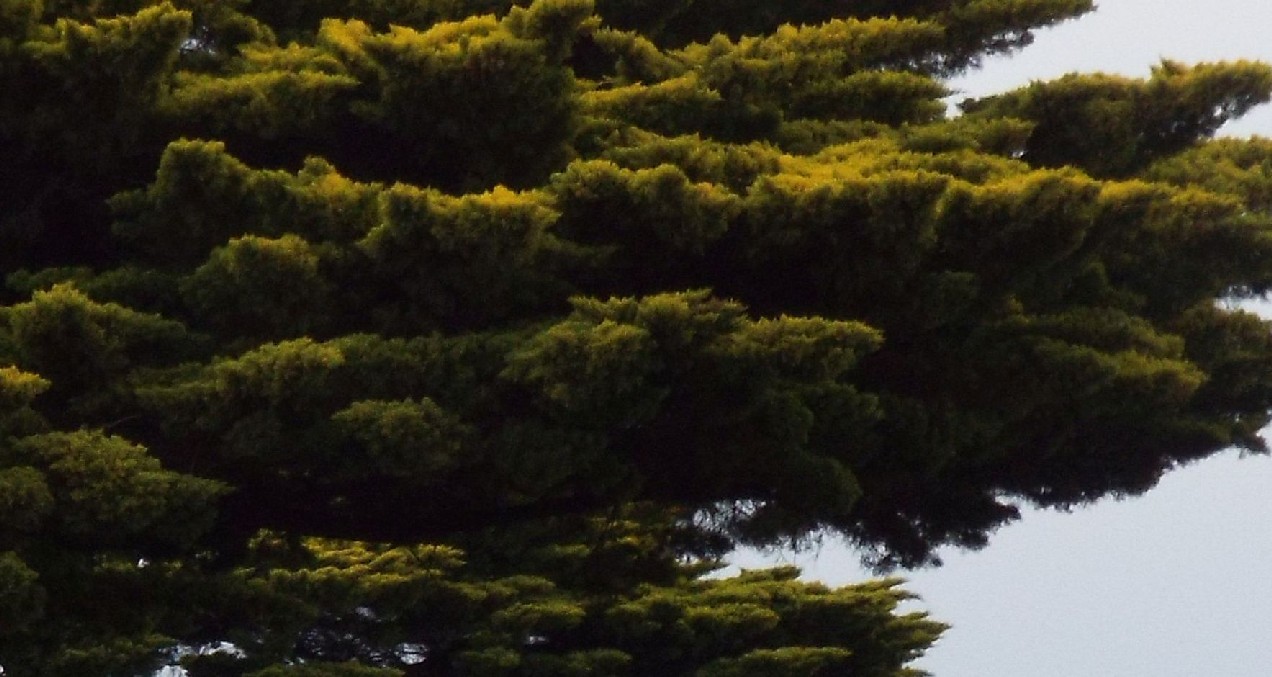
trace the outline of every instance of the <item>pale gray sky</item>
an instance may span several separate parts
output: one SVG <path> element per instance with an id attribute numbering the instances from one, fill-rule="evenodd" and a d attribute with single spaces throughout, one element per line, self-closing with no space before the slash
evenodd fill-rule
<path id="1" fill-rule="evenodd" d="M 939 677 L 1265 677 L 1272 674 L 1272 577 L 1267 570 L 1272 558 L 1272 459 L 1228 453 L 1172 473 L 1154 490 L 1139 499 L 1105 502 L 1068 514 L 1031 512 L 1020 522 L 999 531 L 983 552 L 946 552 L 944 568 L 909 573 L 909 589 L 924 597 L 919 607 L 955 626 L 919 664 Z M 1040 34 L 1034 45 L 1013 57 L 992 60 L 981 70 L 951 84 L 969 96 L 982 96 L 1075 71 L 1103 71 L 1143 77 L 1162 57 L 1185 62 L 1254 59 L 1272 62 L 1272 3 L 1248 0 L 1103 0 L 1095 13 Z M 841 584 L 865 579 L 852 551 L 828 544 L 820 552 L 776 557 L 803 566 L 808 577 Z M 1224 129 L 1225 134 L 1272 136 L 1272 110 L 1263 109 Z"/>
<path id="2" fill-rule="evenodd" d="M 1051 79 L 1070 72 L 1106 72 L 1146 77 L 1150 67 L 1164 58 L 1188 63 L 1245 59 L 1272 61 L 1272 3 L 1250 0 L 1097 0 L 1097 11 L 1039 34 L 1035 43 L 1017 55 L 989 60 L 985 68 L 950 83 L 972 97 L 1008 90 L 1035 80 Z M 1272 135 L 1272 109 L 1264 108 L 1253 113 L 1224 131 L 1233 135 Z"/>

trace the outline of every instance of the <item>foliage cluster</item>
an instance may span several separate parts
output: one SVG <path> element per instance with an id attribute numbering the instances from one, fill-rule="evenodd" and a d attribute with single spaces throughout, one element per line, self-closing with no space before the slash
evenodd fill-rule
<path id="1" fill-rule="evenodd" d="M 904 675 L 944 626 L 896 607 L 908 597 L 894 578 L 831 590 L 785 569 L 704 578 L 732 546 L 784 544 L 826 533 L 847 537 L 881 568 L 933 563 L 938 546 L 979 547 L 1025 503 L 1062 508 L 1150 489 L 1165 471 L 1233 444 L 1257 452 L 1272 400 L 1272 337 L 1264 323 L 1215 299 L 1261 294 L 1272 285 L 1272 142 L 1207 140 L 1224 122 L 1272 96 L 1272 68 L 1252 63 L 1159 65 L 1146 80 L 1079 74 L 945 110 L 943 78 L 1028 44 L 1031 31 L 1090 11 L 1088 0 L 829 1 L 437 0 L 0 0 L 0 200 L 0 632 L 6 675 L 138 675 L 177 660 L 195 677 L 419 675 Z"/>

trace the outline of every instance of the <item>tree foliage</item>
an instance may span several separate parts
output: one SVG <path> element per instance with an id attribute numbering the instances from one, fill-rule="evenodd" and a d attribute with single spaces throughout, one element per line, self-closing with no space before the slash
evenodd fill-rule
<path id="1" fill-rule="evenodd" d="M 0 433 L 0 656 L 11 675 L 141 674 L 177 660 L 196 676 L 510 675 L 904 675 L 944 626 L 897 606 L 908 597 L 894 578 L 831 590 L 785 569 L 707 578 L 729 548 L 840 535 L 882 568 L 932 563 L 941 545 L 979 547 L 1025 503 L 1063 508 L 1149 490 L 1166 471 L 1232 445 L 1258 452 L 1272 399 L 1272 337 L 1263 321 L 1215 300 L 1262 294 L 1272 285 L 1272 148 L 1267 141 L 1207 141 L 1224 122 L 1272 96 L 1272 70 L 1260 64 L 1160 64 L 1146 80 L 1077 74 L 945 110 L 943 78 L 1029 43 L 1032 31 L 1091 10 L 1086 0 L 962 0 L 955 2 L 505 1 L 0 0 L 0 90 L 0 232 Z"/>

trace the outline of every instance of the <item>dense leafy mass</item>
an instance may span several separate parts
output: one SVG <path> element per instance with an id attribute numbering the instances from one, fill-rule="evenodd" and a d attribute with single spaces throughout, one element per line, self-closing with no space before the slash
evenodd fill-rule
<path id="1" fill-rule="evenodd" d="M 1222 123 L 1272 95 L 1272 70 L 1260 64 L 1160 64 L 1146 80 L 1075 75 L 974 102 L 947 116 L 943 78 L 1029 43 L 1032 30 L 1090 11 L 1086 0 L 831 1 L 439 0 L 0 0 L 0 267 L 0 661 L 12 675 L 136 675 L 179 660 L 195 677 L 406 675 L 904 675 L 944 626 L 896 607 L 907 597 L 893 578 L 839 589 L 799 581 L 791 569 L 704 578 L 733 545 L 788 543 L 826 532 L 847 537 L 880 567 L 929 563 L 940 545 L 979 546 L 1024 503 L 1061 507 L 1148 490 L 1166 470 L 1234 444 L 1257 452 L 1272 400 L 1272 339 L 1264 322 L 1216 300 L 1260 294 L 1272 284 L 1272 141 L 1205 141 Z"/>

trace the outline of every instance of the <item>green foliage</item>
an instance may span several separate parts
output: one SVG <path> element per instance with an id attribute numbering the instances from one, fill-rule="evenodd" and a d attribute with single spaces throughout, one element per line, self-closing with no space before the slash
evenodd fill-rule
<path id="1" fill-rule="evenodd" d="M 7 454 L 9 462 L 42 468 L 55 505 L 56 529 L 68 537 L 103 542 L 140 537 L 182 543 L 195 539 L 210 526 L 212 515 L 208 509 L 211 501 L 221 490 L 216 482 L 181 476 L 161 469 L 157 460 L 146 455 L 145 450 L 119 438 L 81 431 L 74 433 L 51 433 L 24 438 Z"/>
<path id="2" fill-rule="evenodd" d="M 39 620 L 42 615 L 46 592 L 37 582 L 38 574 L 30 569 L 14 552 L 6 552 L 0 558 L 0 617 L 3 621 L 4 634 L 11 634 L 22 631 L 28 626 Z M 5 482 L 6 490 L 12 486 L 9 482 Z"/>
<path id="3" fill-rule="evenodd" d="M 248 673 L 249 677 L 399 677 L 403 673 L 399 670 L 368 667 L 353 662 L 342 664 L 328 663 L 310 666 L 306 665 L 299 665 L 284 667 L 273 667 Z"/>
<path id="4" fill-rule="evenodd" d="M 1097 176 L 1125 177 L 1145 168 L 1150 162 L 1189 148 L 1200 137 L 1209 137 L 1228 120 L 1243 114 L 1253 106 L 1266 101 L 1272 92 L 1272 76 L 1263 65 L 1254 63 L 1204 64 L 1191 67 L 1164 60 L 1145 82 L 1110 76 L 1069 75 L 1051 83 L 1037 83 L 1017 92 L 963 104 L 966 111 L 974 115 L 1017 117 L 1037 122 L 1024 151 L 1029 162 L 1045 166 L 1075 165 Z"/>
<path id="5" fill-rule="evenodd" d="M 252 236 L 232 239 L 224 246 L 213 250 L 208 260 L 181 281 L 181 293 L 187 306 L 223 335 L 280 339 L 322 331 L 322 317 L 332 292 L 319 271 L 319 257 L 308 243 L 295 235 L 289 234 L 275 240 Z"/>
<path id="6" fill-rule="evenodd" d="M 370 471 L 377 474 L 406 476 L 435 474 L 456 463 L 461 450 L 465 430 L 463 425 L 428 398 L 417 401 L 408 400 L 389 402 L 367 400 L 355 403 L 333 415 L 332 419 L 364 450 L 356 464 L 356 472 Z"/>
<path id="7" fill-rule="evenodd" d="M 944 77 L 1028 44 L 1033 30 L 1091 10 L 1087 0 L 840 1 L 771 3 L 601 0 L 0 1 L 0 89 L 0 202 L 0 658 L 7 675 L 144 674 L 178 661 L 197 677 L 312 675 L 904 675 L 944 626 L 897 607 L 908 597 L 894 578 L 835 589 L 800 581 L 793 569 L 704 578 L 736 544 L 794 544 L 827 532 L 851 539 L 879 567 L 933 563 L 941 546 L 980 547 L 1025 504 L 1062 507 L 1149 490 L 1164 472 L 1233 444 L 1257 452 L 1272 403 L 1272 339 L 1265 322 L 1216 301 L 1272 290 L 1272 148 L 1266 140 L 1207 140 L 1222 123 L 1272 96 L 1272 70 L 1260 64 L 1159 64 L 1146 80 L 1079 74 L 972 102 L 947 119 Z"/>
<path id="8" fill-rule="evenodd" d="M 576 106 L 572 72 L 562 64 L 561 45 L 584 17 L 577 3 L 548 3 L 530 15 L 513 14 L 503 21 L 485 17 L 438 24 L 422 32 L 396 25 L 386 33 L 375 33 L 365 22 L 325 20 L 317 38 L 318 44 L 344 61 L 364 85 L 365 94 L 348 105 L 356 124 L 368 124 L 374 137 L 357 140 L 361 147 L 341 149 L 366 158 L 367 144 L 380 144 L 386 154 L 373 171 L 400 179 L 431 179 L 450 186 L 480 186 L 501 182 L 518 184 L 537 180 L 569 154 L 564 144 L 574 132 Z"/>
<path id="9" fill-rule="evenodd" d="M 842 649 L 804 648 L 790 647 L 776 650 L 756 649 L 736 659 L 723 659 L 713 662 L 697 673 L 703 677 L 732 677 L 751 676 L 758 677 L 788 675 L 813 676 L 849 669 L 851 652 Z"/>

